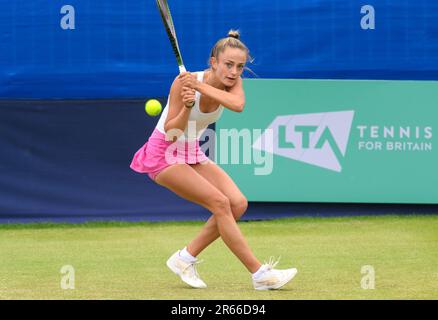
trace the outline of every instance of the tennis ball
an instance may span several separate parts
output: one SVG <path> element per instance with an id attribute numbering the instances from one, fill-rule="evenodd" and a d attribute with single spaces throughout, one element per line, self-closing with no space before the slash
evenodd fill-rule
<path id="1" fill-rule="evenodd" d="M 145 104 L 145 109 L 147 114 L 151 116 L 156 116 L 161 113 L 162 109 L 161 103 L 158 100 L 154 99 L 149 99 Z"/>

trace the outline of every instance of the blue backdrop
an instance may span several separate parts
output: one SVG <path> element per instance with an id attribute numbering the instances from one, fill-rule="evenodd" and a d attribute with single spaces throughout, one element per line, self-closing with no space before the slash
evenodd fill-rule
<path id="1" fill-rule="evenodd" d="M 155 126 L 156 118 L 146 117 L 143 104 L 146 98 L 166 96 L 171 83 L 178 70 L 154 0 L 72 0 L 67 2 L 58 0 L 0 0 L 0 129 L 0 221 L 119 219 L 182 220 L 209 216 L 207 211 L 185 201 L 151 182 L 146 176 L 137 174 L 128 168 L 132 155 L 145 141 Z M 206 68 L 211 47 L 232 28 L 239 29 L 255 60 L 251 68 L 260 78 L 385 79 L 438 79 L 438 0 L 370 1 L 373 12 L 359 0 L 243 0 L 237 1 L 169 0 L 185 64 L 190 71 Z M 309 212 L 308 206 L 252 203 L 249 211 L 250 217 L 266 217 L 268 212 L 274 214 Z M 334 213 L 362 213 L 361 209 L 354 205 L 340 207 L 322 205 L 310 211 L 317 214 L 331 208 Z M 408 208 L 408 212 L 437 211 L 436 207 L 421 208 Z M 383 213 L 400 212 L 396 207 L 382 209 Z"/>
<path id="2" fill-rule="evenodd" d="M 367 22 L 370 12 L 366 8 L 360 13 L 365 1 L 351 0 L 241 0 L 237 1 L 169 0 L 185 64 L 190 71 L 206 68 L 210 50 L 217 39 L 226 35 L 230 28 L 239 29 L 255 60 L 251 68 L 260 78 L 337 78 L 360 79 L 438 79 L 438 0 L 382 0 L 365 2 L 374 8 L 374 29 L 363 29 L 360 22 Z M 109 0 L 103 1 L 81 0 L 64 1 L 58 0 L 0 0 L 0 98 L 64 99 L 77 98 L 137 98 L 166 95 L 170 84 L 178 69 L 155 4 L 155 0 Z"/>

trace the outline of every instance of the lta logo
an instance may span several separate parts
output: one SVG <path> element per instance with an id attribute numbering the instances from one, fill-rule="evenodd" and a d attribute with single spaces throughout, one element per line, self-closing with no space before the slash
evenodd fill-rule
<path id="1" fill-rule="evenodd" d="M 259 137 L 253 144 L 253 148 L 265 151 L 295 160 L 313 165 L 338 172 L 342 171 L 340 160 L 345 157 L 353 119 L 354 115 L 354 111 L 341 111 L 337 112 L 318 113 L 295 115 L 278 116 L 274 120 L 267 128 L 273 131 L 272 145 L 266 144 L 269 139 L 264 139 L 264 134 Z"/>

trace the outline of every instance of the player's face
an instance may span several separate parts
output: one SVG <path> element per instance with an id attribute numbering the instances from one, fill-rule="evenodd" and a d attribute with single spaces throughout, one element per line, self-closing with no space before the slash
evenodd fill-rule
<path id="1" fill-rule="evenodd" d="M 213 58 L 212 65 L 214 71 L 216 76 L 225 87 L 231 87 L 235 85 L 237 80 L 241 75 L 243 71 L 247 58 L 247 54 L 243 49 L 227 47 L 223 52 L 219 53 L 217 60 Z"/>

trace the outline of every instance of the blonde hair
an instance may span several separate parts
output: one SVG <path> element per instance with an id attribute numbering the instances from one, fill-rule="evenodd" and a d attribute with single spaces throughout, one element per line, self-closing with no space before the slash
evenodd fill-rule
<path id="1" fill-rule="evenodd" d="M 214 56 L 217 60 L 220 53 L 224 52 L 227 47 L 236 48 L 240 49 L 246 52 L 247 57 L 247 61 L 252 62 L 253 60 L 249 53 L 249 49 L 247 47 L 240 39 L 240 31 L 231 29 L 228 33 L 228 36 L 217 41 L 211 51 L 210 58 Z"/>

